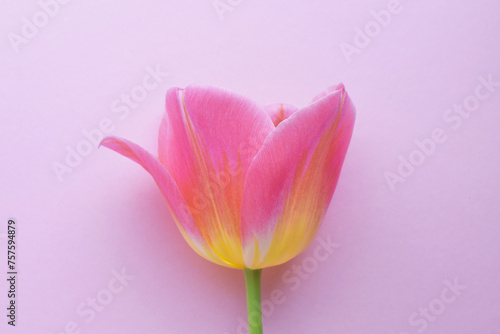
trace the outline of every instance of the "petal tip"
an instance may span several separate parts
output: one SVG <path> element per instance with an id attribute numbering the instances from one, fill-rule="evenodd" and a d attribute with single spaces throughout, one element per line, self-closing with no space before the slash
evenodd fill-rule
<path id="1" fill-rule="evenodd" d="M 344 94 L 345 90 L 345 87 L 343 83 L 340 83 L 336 86 L 335 90 L 341 90 Z"/>
<path id="2" fill-rule="evenodd" d="M 107 147 L 108 141 L 109 143 L 112 139 L 112 137 L 104 137 L 106 138 L 102 139 L 98 145 L 98 149 L 102 146 Z"/>
<path id="3" fill-rule="evenodd" d="M 98 148 L 99 148 L 102 146 L 114 150 L 116 150 L 116 147 L 121 146 L 123 146 L 123 142 L 117 138 L 115 137 L 106 137 L 99 143 Z"/>

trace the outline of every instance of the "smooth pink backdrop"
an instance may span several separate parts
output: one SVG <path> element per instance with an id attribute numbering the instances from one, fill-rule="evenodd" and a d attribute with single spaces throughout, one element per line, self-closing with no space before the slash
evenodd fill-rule
<path id="1" fill-rule="evenodd" d="M 219 16 L 211 1 L 74 1 L 56 6 L 50 0 L 32 1 L 2 1 L 0 5 L 0 180 L 0 262 L 5 269 L 6 219 L 15 218 L 18 224 L 18 317 L 16 329 L 6 325 L 5 311 L 0 311 L 2 333 L 242 333 L 241 322 L 246 316 L 243 272 L 215 266 L 196 255 L 180 236 L 153 181 L 139 166 L 108 150 L 90 147 L 91 152 L 59 179 L 53 169 L 54 162 L 65 164 L 68 148 L 76 150 L 85 137 L 81 131 L 97 129 L 103 121 L 113 135 L 129 138 L 154 152 L 167 88 L 195 83 L 221 86 L 245 95 L 262 104 L 284 102 L 302 106 L 327 86 L 343 81 L 357 109 L 357 124 L 336 192 L 317 239 L 300 257 L 263 273 L 263 299 L 280 290 L 284 304 L 266 303 L 265 333 L 366 334 L 444 333 L 500 334 L 500 180 L 499 176 L 500 112 L 500 1 L 401 1 L 398 7 L 391 1 L 254 1 L 220 0 L 232 9 Z M 170 74 L 157 77 L 159 84 L 132 109 L 119 102 L 121 95 L 139 91 L 145 76 L 155 67 Z M 387 172 L 397 174 L 401 159 L 411 159 L 420 165 L 403 171 L 406 176 L 391 189 L 386 179 Z M 369 43 L 358 36 L 357 52 L 346 58 L 340 46 L 354 45 L 358 29 L 372 29 Z M 24 28 L 27 39 L 15 49 L 11 41 L 34 16 L 40 26 L 37 32 Z M 314 255 L 320 237 L 335 242 L 335 250 L 320 260 Z M 92 319 L 88 298 L 98 298 L 107 304 Z M 123 271 L 135 277 L 121 289 L 112 272 Z M 7 306 L 7 283 L 0 279 L 0 310 Z M 456 280 L 461 287 L 455 294 L 446 286 Z M 427 155 L 420 153 L 416 141 L 427 143 Z M 397 8 L 388 21 L 379 11 Z M 472 112 L 452 110 L 467 102 Z M 437 128 L 441 142 L 428 144 Z M 480 78 L 498 83 L 489 90 Z M 44 6 L 53 16 L 38 14 Z M 483 100 L 472 98 L 478 88 Z"/>

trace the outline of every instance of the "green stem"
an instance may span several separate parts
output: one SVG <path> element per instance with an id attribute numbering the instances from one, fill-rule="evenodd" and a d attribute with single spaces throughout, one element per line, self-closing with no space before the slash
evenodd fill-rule
<path id="1" fill-rule="evenodd" d="M 261 275 L 262 269 L 255 270 L 244 268 L 247 296 L 248 323 L 249 325 L 249 334 L 262 334 L 263 332 L 262 322 L 261 301 Z"/>

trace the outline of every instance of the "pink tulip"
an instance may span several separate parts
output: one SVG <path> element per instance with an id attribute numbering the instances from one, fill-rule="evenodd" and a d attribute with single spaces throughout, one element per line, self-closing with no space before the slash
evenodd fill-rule
<path id="1" fill-rule="evenodd" d="M 307 106 L 301 109 L 285 104 L 276 104 L 263 107 L 244 97 L 218 88 L 191 86 L 184 89 L 172 88 L 166 94 L 166 113 L 160 126 L 158 159 L 139 146 L 126 140 L 113 137 L 105 138 L 101 144 L 137 162 L 152 175 L 165 198 L 172 215 L 183 237 L 198 254 L 210 261 L 225 266 L 244 269 L 250 289 L 260 282 L 260 269 L 281 264 L 295 257 L 307 247 L 317 232 L 335 189 L 354 126 L 355 110 L 343 85 L 339 84 L 321 93 Z"/>

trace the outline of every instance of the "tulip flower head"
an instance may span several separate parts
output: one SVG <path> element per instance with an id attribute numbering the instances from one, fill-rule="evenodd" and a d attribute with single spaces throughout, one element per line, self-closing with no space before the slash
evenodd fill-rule
<path id="1" fill-rule="evenodd" d="M 333 195 L 352 134 L 355 117 L 354 108 L 343 84 L 329 88 L 314 98 L 308 106 L 300 108 L 285 104 L 275 104 L 262 107 L 245 97 L 214 87 L 190 86 L 184 89 L 172 88 L 166 94 L 166 111 L 160 127 L 157 158 L 139 146 L 124 139 L 107 136 L 101 144 L 135 161 L 152 175 L 165 199 L 172 216 L 184 238 L 199 255 L 210 261 L 221 265 L 245 270 L 248 285 L 251 273 L 257 272 L 260 285 L 260 269 L 281 264 L 295 257 L 308 246 L 316 234 Z"/>

